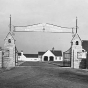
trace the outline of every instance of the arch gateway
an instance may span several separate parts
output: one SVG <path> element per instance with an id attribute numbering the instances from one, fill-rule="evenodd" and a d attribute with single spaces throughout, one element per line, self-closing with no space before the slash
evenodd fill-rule
<path id="1" fill-rule="evenodd" d="M 25 26 L 14 26 L 14 30 L 13 31 L 14 33 L 19 32 L 40 32 L 53 33 L 65 33 L 70 34 L 68 33 L 72 34 L 72 37 L 75 31 L 75 29 L 73 28 L 63 27 L 51 24 L 47 23 L 40 23 L 38 24 L 31 25 Z M 40 61 L 56 61 L 57 56 L 56 58 L 51 56 L 52 57 L 46 56 L 45 55 L 43 59 L 43 57 L 43 55 L 41 59 L 43 60 Z M 57 61 L 59 58 L 58 56 L 58 58 Z"/>
<path id="2" fill-rule="evenodd" d="M 10 31 L 7 36 L 5 41 L 4 48 L 4 55 L 2 64 L 4 64 L 1 66 L 8 68 L 8 67 L 12 67 L 16 66 L 17 60 L 18 62 L 17 57 L 17 49 L 15 43 L 14 36 L 13 38 L 13 33 L 18 32 L 43 32 L 58 33 L 71 33 L 72 35 L 71 45 L 69 50 L 63 53 L 63 62 L 68 61 L 70 61 L 70 66 L 73 68 L 79 68 L 84 66 L 80 63 L 86 59 L 87 50 L 86 52 L 85 47 L 83 49 L 82 42 L 82 41 L 77 32 L 77 17 L 76 20 L 76 32 L 75 32 L 74 28 L 63 27 L 47 23 L 37 24 L 25 26 L 14 26 L 14 30 L 12 32 L 11 27 L 11 15 L 10 17 Z M 47 60 L 47 56 L 44 57 L 45 61 L 47 61 L 49 59 L 49 61 L 53 61 L 53 57 L 48 58 Z M 6 54 L 6 58 L 5 56 Z M 1 54 L 2 56 L 2 53 Z"/>

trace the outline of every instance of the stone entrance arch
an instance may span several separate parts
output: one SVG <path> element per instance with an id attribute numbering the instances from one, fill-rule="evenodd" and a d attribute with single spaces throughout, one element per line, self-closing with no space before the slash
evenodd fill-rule
<path id="1" fill-rule="evenodd" d="M 44 56 L 44 61 L 48 61 L 48 56 Z"/>
<path id="2" fill-rule="evenodd" d="M 54 57 L 52 56 L 50 56 L 49 59 L 49 61 L 54 61 Z"/>

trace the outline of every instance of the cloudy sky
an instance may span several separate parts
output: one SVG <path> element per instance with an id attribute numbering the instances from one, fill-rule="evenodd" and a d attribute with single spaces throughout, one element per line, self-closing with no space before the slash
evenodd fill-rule
<path id="1" fill-rule="evenodd" d="M 19 26 L 23 26 L 35 24 L 40 23 L 48 23 L 60 26 L 67 27 L 75 27 L 75 25 L 76 15 L 78 18 L 78 24 L 79 30 L 78 28 L 78 33 L 82 40 L 88 40 L 88 0 L 0 0 L 0 46 L 3 47 L 4 43 L 4 39 L 5 37 L 9 31 L 9 17 L 11 13 L 12 19 L 12 25 Z M 72 36 L 71 34 L 59 33 L 54 34 L 52 33 L 41 33 L 43 32 L 35 33 L 31 33 L 27 32 L 29 33 L 15 33 L 16 44 L 19 51 L 19 53 L 22 49 L 25 53 L 36 53 L 39 51 L 45 51 L 49 49 L 52 49 L 52 47 L 55 47 L 55 49 L 64 51 L 70 48 L 70 42 L 72 38 Z"/>

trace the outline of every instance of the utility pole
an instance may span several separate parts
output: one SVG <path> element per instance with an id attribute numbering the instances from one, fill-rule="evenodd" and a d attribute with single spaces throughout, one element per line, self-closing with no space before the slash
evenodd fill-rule
<path id="1" fill-rule="evenodd" d="M 76 34 L 77 32 L 77 27 L 78 29 L 77 22 L 77 16 L 76 19 Z"/>
<path id="2" fill-rule="evenodd" d="M 11 31 L 11 14 L 10 16 L 10 33 Z"/>

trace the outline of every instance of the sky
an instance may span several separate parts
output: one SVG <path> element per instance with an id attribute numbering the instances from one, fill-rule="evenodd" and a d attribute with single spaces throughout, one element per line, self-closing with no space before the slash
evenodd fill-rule
<path id="1" fill-rule="evenodd" d="M 82 40 L 88 40 L 88 4 L 88 0 L 0 0 L 0 45 L 3 49 L 4 45 L 4 40 L 9 31 L 9 18 L 11 13 L 12 21 L 12 29 L 13 31 L 13 26 L 23 26 L 35 24 L 40 23 L 48 23 L 64 27 L 75 27 L 76 23 L 76 16 L 78 19 L 78 33 Z M 21 32 L 19 33 L 15 33 L 14 39 L 15 37 L 16 41 L 16 45 L 19 52 L 22 50 L 25 52 L 23 53 L 36 53 L 39 51 L 45 51 L 52 48 L 53 47 L 57 50 L 62 50 L 63 52 L 69 49 L 71 45 L 72 34 L 58 33 L 47 33 L 37 32 L 30 33 L 32 32 L 27 32 L 25 33 Z"/>

